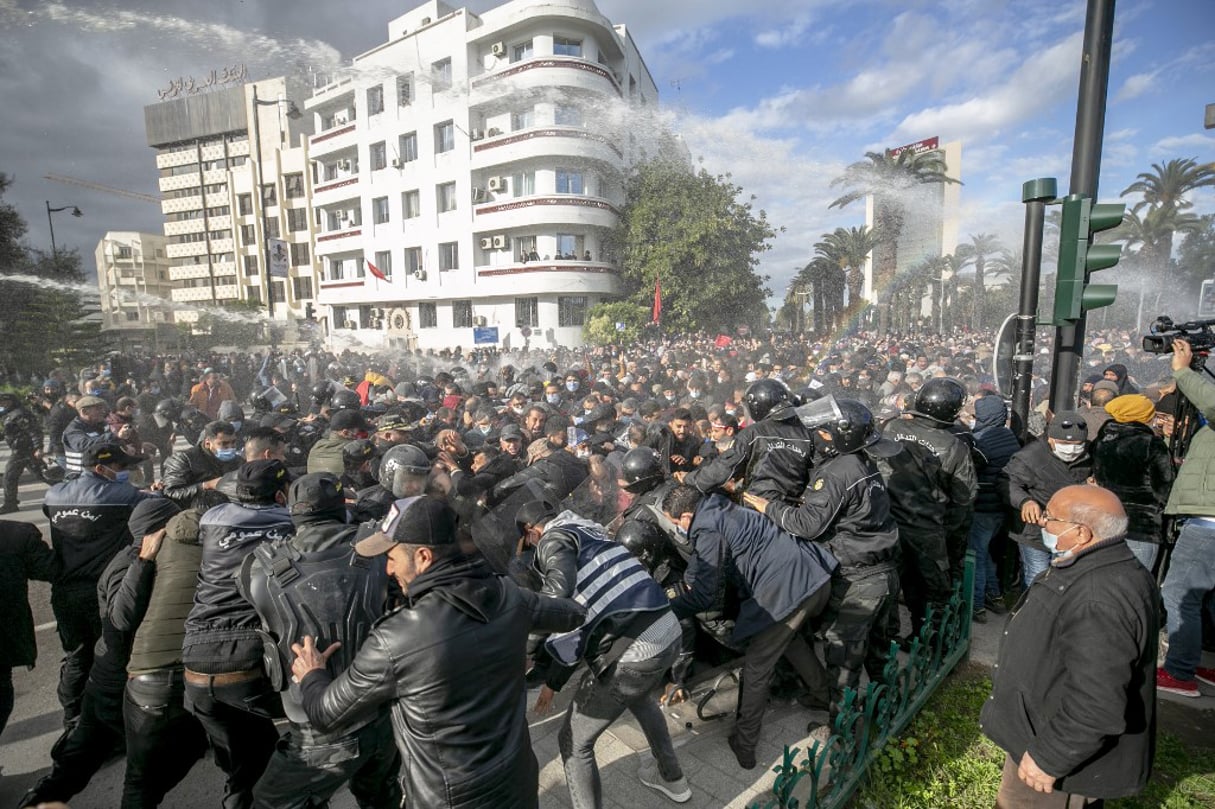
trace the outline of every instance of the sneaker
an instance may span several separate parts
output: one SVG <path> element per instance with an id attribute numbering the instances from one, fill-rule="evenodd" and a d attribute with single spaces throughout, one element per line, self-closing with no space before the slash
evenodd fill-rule
<path id="1" fill-rule="evenodd" d="M 1215 687 L 1215 669 L 1210 668 L 1198 667 L 1195 671 L 1195 679 L 1204 684 Z"/>
<path id="2" fill-rule="evenodd" d="M 984 600 L 984 607 L 988 610 L 995 614 L 1000 615 L 1006 614 L 1008 610 L 1002 597 L 989 595 Z"/>
<path id="3" fill-rule="evenodd" d="M 665 781 L 658 770 L 657 763 L 653 761 L 647 764 L 643 764 L 638 774 L 642 784 L 666 795 L 670 799 L 678 803 L 684 803 L 690 800 L 692 796 L 692 792 L 685 777 L 681 777 L 675 781 Z"/>
<path id="4" fill-rule="evenodd" d="M 986 610 L 982 608 L 977 608 L 972 613 L 972 620 L 976 623 L 985 624 L 987 620 Z"/>
<path id="5" fill-rule="evenodd" d="M 1158 690 L 1189 698 L 1197 698 L 1201 696 L 1196 680 L 1181 680 L 1172 676 L 1163 668 L 1158 668 L 1156 676 L 1156 686 Z M 1210 675 L 1215 673 L 1208 669 Z"/>
<path id="6" fill-rule="evenodd" d="M 735 755 L 738 763 L 740 767 L 746 770 L 750 770 L 755 768 L 757 763 L 756 760 L 754 750 L 745 750 L 740 746 L 736 737 L 732 734 L 727 737 L 728 745 Z"/>

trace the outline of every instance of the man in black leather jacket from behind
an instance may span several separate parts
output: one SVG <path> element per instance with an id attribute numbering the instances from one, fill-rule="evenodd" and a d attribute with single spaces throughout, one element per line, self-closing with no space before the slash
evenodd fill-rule
<path id="1" fill-rule="evenodd" d="M 525 651 L 529 632 L 569 631 L 581 625 L 586 612 L 572 600 L 545 598 L 519 588 L 511 579 L 493 574 L 482 559 L 463 557 L 456 539 L 454 513 L 443 503 L 426 495 L 397 500 L 375 534 L 355 544 L 358 554 L 368 556 L 388 555 L 388 572 L 406 593 L 405 604 L 378 622 L 348 668 L 334 680 L 326 669 L 326 657 L 337 649 L 318 650 L 311 635 L 295 646 L 293 674 L 299 683 L 302 703 L 312 725 L 323 732 L 389 702 L 396 740 L 405 762 L 402 787 L 410 806 L 432 809 L 494 806 L 498 809 L 529 808 L 538 806 L 538 766 L 532 749 L 526 720 Z"/>

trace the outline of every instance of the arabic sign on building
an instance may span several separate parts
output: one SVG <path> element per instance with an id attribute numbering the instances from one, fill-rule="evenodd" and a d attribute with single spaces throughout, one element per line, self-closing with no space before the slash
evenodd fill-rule
<path id="1" fill-rule="evenodd" d="M 268 240 L 269 246 L 269 276 L 276 278 L 288 278 L 289 254 L 285 240 L 272 238 Z"/>
<path id="2" fill-rule="evenodd" d="M 194 95 L 231 84 L 243 84 L 249 79 L 246 65 L 242 64 L 225 67 L 220 70 L 211 70 L 200 80 L 192 76 L 186 77 L 180 77 L 170 80 L 167 89 L 157 89 L 158 97 L 163 101 L 189 95 Z"/>
<path id="3" fill-rule="evenodd" d="M 910 151 L 915 154 L 939 149 L 939 137 L 932 137 L 917 142 L 890 149 L 886 153 L 891 157 L 896 157 L 901 153 L 905 151 Z"/>

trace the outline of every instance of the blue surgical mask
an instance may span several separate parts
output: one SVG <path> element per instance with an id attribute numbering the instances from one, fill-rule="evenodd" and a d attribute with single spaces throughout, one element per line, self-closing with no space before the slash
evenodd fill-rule
<path id="1" fill-rule="evenodd" d="M 1052 556 L 1052 560 L 1062 560 L 1070 558 L 1074 555 L 1074 549 L 1070 549 L 1066 551 L 1058 551 L 1056 546 L 1061 535 L 1054 534 L 1048 531 L 1044 526 L 1041 530 L 1042 540 L 1043 544 Z M 1079 526 L 1072 526 L 1068 531 L 1073 530 Z"/>
<path id="2" fill-rule="evenodd" d="M 215 456 L 221 461 L 227 462 L 236 459 L 238 456 L 238 450 L 235 448 L 222 448 L 215 451 Z"/>
<path id="3" fill-rule="evenodd" d="M 127 470 L 116 471 L 112 482 L 119 483 L 129 483 L 130 472 Z"/>
<path id="4" fill-rule="evenodd" d="M 546 401 L 550 404 L 556 405 L 560 403 L 561 399 L 560 394 L 554 393 L 546 394 Z"/>
<path id="5" fill-rule="evenodd" d="M 690 389 L 689 394 L 690 398 L 695 399 L 700 399 L 703 394 L 702 390 L 696 389 Z"/>
<path id="6" fill-rule="evenodd" d="M 488 435 L 492 429 L 492 425 L 479 425 L 478 428 L 479 432 L 484 435 Z"/>
<path id="7" fill-rule="evenodd" d="M 579 387 L 579 383 L 575 381 L 569 381 L 565 383 L 566 389 L 571 392 L 577 391 Z"/>

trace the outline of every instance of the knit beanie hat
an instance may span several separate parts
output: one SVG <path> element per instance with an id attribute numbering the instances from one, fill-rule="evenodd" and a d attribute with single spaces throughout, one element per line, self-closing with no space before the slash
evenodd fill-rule
<path id="1" fill-rule="evenodd" d="M 1155 414 L 1155 406 L 1149 398 L 1141 394 L 1126 394 L 1115 398 L 1105 405 L 1105 410 L 1115 420 L 1120 423 L 1136 422 L 1147 423 L 1151 421 Z"/>

